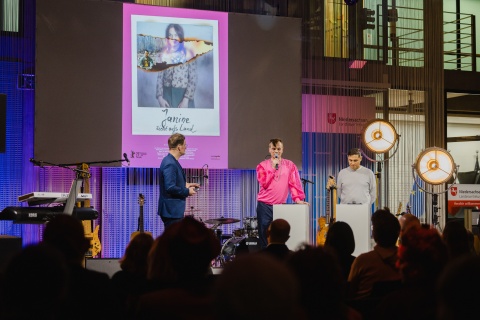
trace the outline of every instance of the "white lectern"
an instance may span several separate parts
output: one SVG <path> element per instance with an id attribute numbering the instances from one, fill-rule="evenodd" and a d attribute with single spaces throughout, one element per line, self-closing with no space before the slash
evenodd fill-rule
<path id="1" fill-rule="evenodd" d="M 355 249 L 353 253 L 354 256 L 358 256 L 359 254 L 367 252 L 371 250 L 371 208 L 370 204 L 336 204 L 336 221 L 342 221 L 349 224 L 353 231 L 355 242 Z"/>
<path id="2" fill-rule="evenodd" d="M 303 204 L 282 204 L 280 205 L 273 205 L 273 220 L 280 218 L 285 220 L 290 223 L 291 228 L 290 233 L 290 237 L 286 244 L 290 250 L 296 250 L 302 243 L 312 244 L 310 228 L 311 224 L 310 222 L 309 205 Z"/>

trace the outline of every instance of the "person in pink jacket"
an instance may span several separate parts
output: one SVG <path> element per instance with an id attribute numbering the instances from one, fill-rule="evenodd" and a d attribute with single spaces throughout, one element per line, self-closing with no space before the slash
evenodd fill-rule
<path id="1" fill-rule="evenodd" d="M 259 240 L 262 248 L 266 248 L 267 244 L 266 231 L 273 219 L 273 204 L 283 204 L 287 199 L 289 191 L 292 199 L 295 203 L 306 204 L 305 200 L 305 196 L 297 167 L 292 161 L 282 158 L 283 150 L 283 142 L 279 139 L 271 139 L 269 145 L 270 158 L 261 162 L 256 169 L 257 175 L 257 179 L 259 183 L 259 191 L 257 201 L 257 213 Z"/>

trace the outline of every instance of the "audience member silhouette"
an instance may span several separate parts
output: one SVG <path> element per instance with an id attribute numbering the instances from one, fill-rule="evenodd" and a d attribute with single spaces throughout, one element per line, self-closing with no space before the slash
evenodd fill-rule
<path id="1" fill-rule="evenodd" d="M 402 278 L 402 287 L 386 296 L 382 302 L 378 305 L 376 312 L 376 319 L 414 319 L 422 320 L 435 319 L 436 309 L 436 292 L 435 294 L 436 283 L 448 260 L 447 248 L 443 242 L 440 235 L 436 229 L 413 228 L 406 232 L 402 237 L 402 243 L 398 250 L 398 258 L 397 265 L 400 271 Z M 402 301 L 402 308 L 398 307 L 398 301 Z"/>
<path id="2" fill-rule="evenodd" d="M 468 241 L 469 243 L 470 251 L 473 255 L 477 255 L 478 253 L 476 249 L 476 240 L 480 240 L 477 238 L 479 237 L 474 234 L 474 230 L 470 231 L 471 230 L 467 230 Z"/>
<path id="3" fill-rule="evenodd" d="M 417 217 L 410 213 L 405 213 L 398 218 L 400 225 L 400 232 L 398 244 L 400 244 L 402 235 L 412 228 L 419 228 L 421 227 L 421 223 L 419 219 Z"/>
<path id="4" fill-rule="evenodd" d="M 465 255 L 455 260 L 450 261 L 439 278 L 437 290 L 437 320 L 476 319 L 478 316 L 478 304 L 480 300 L 480 279 L 479 275 L 480 265 L 480 256 L 470 255 Z"/>
<path id="5" fill-rule="evenodd" d="M 122 313 L 127 318 L 131 318 L 133 314 L 138 297 L 142 294 L 147 292 L 149 287 L 147 280 L 147 261 L 148 253 L 152 246 L 154 240 L 150 233 L 139 233 L 132 238 L 126 248 L 124 256 L 120 260 L 120 266 L 122 270 L 115 273 L 112 278 L 112 285 L 116 298 L 116 302 Z"/>
<path id="6" fill-rule="evenodd" d="M 5 272 L 4 282 L 0 289 L 0 319 L 10 320 L 11 319 L 61 319 L 63 314 L 63 308 L 65 304 L 66 295 L 68 287 L 68 271 L 63 256 L 55 249 L 43 244 L 41 245 L 32 245 L 27 247 L 10 260 Z"/>
<path id="7" fill-rule="evenodd" d="M 375 283 L 380 282 L 399 282 L 400 278 L 400 274 L 396 266 L 397 256 L 397 248 L 396 244 L 400 230 L 400 225 L 398 220 L 389 210 L 379 209 L 372 216 L 372 232 L 373 238 L 376 244 L 372 250 L 366 253 L 360 254 L 354 261 L 352 265 L 348 280 L 349 282 L 349 299 L 362 299 L 370 296 Z"/>
<path id="8" fill-rule="evenodd" d="M 337 255 L 340 265 L 343 277 L 347 282 L 351 267 L 351 266 L 355 258 L 352 254 L 355 249 L 355 241 L 353 231 L 349 224 L 345 222 L 341 221 L 337 221 L 330 225 L 327 234 L 325 242 L 325 246 L 333 249 Z"/>
<path id="9" fill-rule="evenodd" d="M 153 318 L 184 319 L 210 319 L 213 313 L 211 292 L 212 280 L 210 273 L 211 261 L 220 253 L 220 244 L 213 231 L 205 227 L 202 223 L 191 217 L 186 217 L 166 229 L 162 235 L 155 240 L 149 254 L 147 278 L 155 282 L 157 290 L 140 296 L 137 306 L 136 318 L 141 319 Z"/>
<path id="10" fill-rule="evenodd" d="M 341 273 L 340 266 L 334 252 L 327 247 L 316 247 L 306 246 L 306 247 L 292 253 L 286 263 L 293 271 L 298 280 L 300 287 L 300 297 L 301 305 L 305 311 L 308 319 L 361 319 L 360 314 L 346 305 L 345 300 L 345 282 Z"/>
<path id="11" fill-rule="evenodd" d="M 74 319 L 102 319 L 119 315 L 113 307 L 113 296 L 109 276 L 105 273 L 89 270 L 83 267 L 85 255 L 90 245 L 89 239 L 85 238 L 83 226 L 80 220 L 66 214 L 57 214 L 54 219 L 48 222 L 45 228 L 43 238 L 43 242 L 58 249 L 65 258 L 69 272 L 70 278 L 66 304 L 66 313 L 63 318 Z"/>
<path id="12" fill-rule="evenodd" d="M 468 254 L 473 254 L 470 243 L 469 236 L 467 230 L 463 224 L 463 220 L 461 221 L 451 221 L 447 222 L 442 233 L 442 237 L 448 249 L 449 259 L 455 259 L 461 256 Z"/>
<path id="13" fill-rule="evenodd" d="M 288 255 L 292 252 L 287 246 L 286 243 L 290 237 L 290 224 L 286 220 L 282 219 L 276 219 L 271 222 L 266 232 L 267 238 L 267 247 L 262 250 L 262 252 L 267 253 L 280 260 L 285 260 Z"/>
<path id="14" fill-rule="evenodd" d="M 238 320 L 251 319 L 255 320 L 272 319 L 304 319 L 300 311 L 298 301 L 299 297 L 298 284 L 295 277 L 285 264 L 271 256 L 262 254 L 237 256 L 233 261 L 226 265 L 215 285 L 214 296 L 215 319 L 222 320 Z"/>

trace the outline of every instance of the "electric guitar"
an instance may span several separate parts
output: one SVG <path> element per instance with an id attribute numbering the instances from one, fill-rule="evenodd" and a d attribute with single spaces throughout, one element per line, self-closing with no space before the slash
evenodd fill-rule
<path id="1" fill-rule="evenodd" d="M 82 221 L 84 229 L 85 236 L 90 242 L 90 246 L 85 255 L 87 257 L 95 257 L 101 252 L 102 246 L 98 235 L 100 226 L 98 224 L 93 228 L 94 224 L 92 219 L 89 221 Z M 90 193 L 90 170 L 88 164 L 83 163 L 77 167 L 82 171 L 83 184 L 82 191 L 84 193 Z M 84 200 L 86 201 L 76 203 L 78 207 L 84 207 L 89 208 L 91 205 L 89 200 Z"/>
<path id="2" fill-rule="evenodd" d="M 336 201 L 337 197 L 336 190 L 336 183 L 334 177 L 330 176 L 326 187 L 327 191 L 326 208 L 326 216 L 321 216 L 323 217 L 318 218 L 318 223 L 319 227 L 317 233 L 317 245 L 321 246 L 325 244 L 326 236 L 328 231 L 329 225 L 334 223 L 336 219 Z"/>
<path id="3" fill-rule="evenodd" d="M 401 201 L 400 200 L 399 205 L 397 211 L 395 215 L 396 217 L 400 217 L 398 216 L 402 215 L 402 212 L 401 212 L 403 205 Z M 407 203 L 407 209 L 408 211 L 409 209 L 408 206 L 409 207 Z"/>
<path id="4" fill-rule="evenodd" d="M 146 233 L 152 235 L 152 233 L 150 232 L 145 232 L 144 229 L 144 214 L 143 210 L 144 206 L 144 195 L 140 193 L 138 198 L 139 208 L 138 228 L 137 231 L 133 232 L 131 235 L 130 239 L 132 239 L 137 235 L 141 233 Z"/>

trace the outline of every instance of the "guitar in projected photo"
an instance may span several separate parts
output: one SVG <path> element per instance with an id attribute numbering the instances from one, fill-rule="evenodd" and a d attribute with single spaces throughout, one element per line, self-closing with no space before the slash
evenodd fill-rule
<path id="1" fill-rule="evenodd" d="M 130 239 L 132 239 L 137 235 L 141 233 L 146 233 L 152 235 L 152 233 L 150 232 L 145 232 L 144 227 L 144 209 L 143 211 L 145 199 L 143 194 L 140 193 L 138 198 L 139 210 L 138 227 L 137 231 L 136 231 L 132 233 Z"/>
<path id="2" fill-rule="evenodd" d="M 329 176 L 326 187 L 327 191 L 326 206 L 326 216 L 323 216 L 318 219 L 318 225 L 319 225 L 316 238 L 317 242 L 317 245 L 322 246 L 325 244 L 326 236 L 328 231 L 329 225 L 335 222 L 336 218 L 336 201 L 337 197 L 336 188 L 336 184 L 335 180 L 333 176 Z"/>

